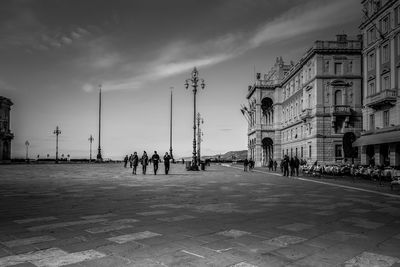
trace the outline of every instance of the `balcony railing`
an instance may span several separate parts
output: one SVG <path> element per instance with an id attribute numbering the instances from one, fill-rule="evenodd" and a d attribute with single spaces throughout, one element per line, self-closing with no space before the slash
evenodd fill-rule
<path id="1" fill-rule="evenodd" d="M 376 109 L 379 109 L 384 106 L 390 106 L 394 105 L 397 99 L 397 90 L 390 89 L 386 89 L 382 91 L 370 96 L 367 96 L 366 101 L 366 106 Z"/>
<path id="2" fill-rule="evenodd" d="M 334 115 L 342 115 L 346 116 L 351 115 L 351 111 L 350 106 L 346 105 L 336 105 L 331 107 L 331 114 Z"/>
<path id="3" fill-rule="evenodd" d="M 264 125 L 265 124 L 261 125 L 261 130 L 271 131 L 275 130 L 273 124 L 268 124 Z"/>
<path id="4" fill-rule="evenodd" d="M 314 47 L 316 49 L 361 49 L 361 42 L 359 41 L 348 40 L 344 42 L 330 41 L 316 41 Z"/>
<path id="5" fill-rule="evenodd" d="M 310 118 L 312 117 L 311 112 L 313 110 L 309 109 L 305 109 L 305 111 L 304 109 L 300 115 L 300 118 L 303 120 L 307 120 L 305 119 Z"/>

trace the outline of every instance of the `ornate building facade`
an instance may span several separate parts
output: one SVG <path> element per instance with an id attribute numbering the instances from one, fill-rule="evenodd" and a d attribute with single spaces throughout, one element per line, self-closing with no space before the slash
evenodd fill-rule
<path id="1" fill-rule="evenodd" d="M 333 41 L 316 41 L 313 45 L 296 64 L 285 64 L 282 58 L 277 58 L 275 65 L 261 79 L 261 74 L 257 74 L 257 80 L 254 85 L 249 86 L 247 97 L 249 106 L 246 110 L 249 123 L 248 128 L 248 157 L 253 159 L 257 166 L 265 166 L 270 158 L 279 161 L 285 155 L 296 156 L 309 162 L 317 161 L 323 164 L 327 164 L 342 161 L 345 157 L 343 149 L 343 137 L 345 133 L 358 133 L 362 128 L 361 103 L 362 70 L 361 57 L 362 41 L 359 37 L 355 39 L 348 39 L 346 35 L 337 35 L 337 39 Z"/>
<path id="2" fill-rule="evenodd" d="M 10 128 L 10 109 L 13 104 L 10 99 L 0 96 L 0 162 L 3 161 L 7 161 L 11 159 L 11 140 L 13 139 L 14 135 L 11 133 Z"/>
<path id="3" fill-rule="evenodd" d="M 363 101 L 364 107 L 362 111 L 363 115 L 363 130 L 360 138 L 353 144 L 361 148 L 361 165 L 370 165 L 400 166 L 400 101 L 399 97 L 400 89 L 400 2 L 395 0 L 362 0 L 364 14 L 364 18 L 360 28 L 364 39 L 363 58 L 364 65 L 363 74 Z"/>

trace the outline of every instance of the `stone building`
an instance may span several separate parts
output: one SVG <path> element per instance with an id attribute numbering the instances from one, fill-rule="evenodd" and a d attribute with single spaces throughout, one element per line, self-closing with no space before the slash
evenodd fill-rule
<path id="1" fill-rule="evenodd" d="M 269 158 L 279 161 L 284 155 L 293 156 L 312 162 L 318 161 L 322 164 L 329 164 L 344 160 L 343 137 L 345 133 L 358 133 L 361 129 L 362 118 L 361 111 L 361 98 L 362 75 L 361 54 L 362 42 L 360 38 L 350 39 L 345 35 L 337 35 L 337 39 L 333 41 L 316 41 L 297 63 L 284 64 L 282 57 L 277 59 L 275 64 L 266 75 L 257 74 L 257 80 L 254 85 L 249 86 L 247 97 L 250 107 L 246 108 L 249 123 L 248 128 L 248 157 L 254 159 L 257 166 L 266 165 Z M 352 156 L 357 158 L 357 154 Z"/>
<path id="2" fill-rule="evenodd" d="M 10 128 L 10 108 L 13 104 L 10 99 L 0 96 L 0 162 L 3 161 L 7 161 L 11 159 L 11 140 L 13 139 L 14 135 L 11 133 Z"/>
<path id="3" fill-rule="evenodd" d="M 362 0 L 364 15 L 363 21 L 360 26 L 362 33 L 364 42 L 363 53 L 363 99 L 364 107 L 362 111 L 363 117 L 363 130 L 360 138 L 353 144 L 361 147 L 361 163 L 364 165 L 383 165 L 400 166 L 400 101 L 399 97 L 400 83 L 400 1 L 392 0 Z"/>

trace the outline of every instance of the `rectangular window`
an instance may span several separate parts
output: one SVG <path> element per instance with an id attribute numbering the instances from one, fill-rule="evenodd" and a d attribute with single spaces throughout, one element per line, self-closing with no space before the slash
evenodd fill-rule
<path id="1" fill-rule="evenodd" d="M 382 47 L 382 63 L 386 63 L 389 62 L 389 54 L 390 56 L 389 44 L 384 44 Z"/>
<path id="2" fill-rule="evenodd" d="M 398 6 L 395 11 L 396 16 L 397 18 L 396 19 L 397 25 L 400 25 L 400 6 Z"/>
<path id="3" fill-rule="evenodd" d="M 309 158 L 311 158 L 312 154 L 312 147 L 313 146 L 309 145 Z"/>
<path id="4" fill-rule="evenodd" d="M 324 72 L 328 73 L 329 71 L 329 60 L 326 60 L 324 66 Z"/>
<path id="5" fill-rule="evenodd" d="M 338 158 L 342 158 L 342 145 L 335 145 L 335 157 Z"/>
<path id="6" fill-rule="evenodd" d="M 301 152 L 300 157 L 303 158 L 303 147 L 301 147 L 300 154 Z"/>
<path id="7" fill-rule="evenodd" d="M 381 20 L 381 32 L 384 34 L 388 32 L 390 28 L 390 22 L 389 15 L 385 17 Z"/>
<path id="8" fill-rule="evenodd" d="M 342 63 L 335 63 L 334 66 L 335 75 L 341 75 L 342 73 Z"/>
<path id="9" fill-rule="evenodd" d="M 375 69 L 375 53 L 373 52 L 371 53 L 369 53 L 368 56 L 368 70 L 371 70 Z"/>
<path id="10" fill-rule="evenodd" d="M 369 115 L 369 130 L 374 130 L 375 128 L 375 121 L 374 116 L 375 118 L 374 114 L 370 114 L 372 115 Z"/>
<path id="11" fill-rule="evenodd" d="M 308 129 L 308 134 L 311 135 L 311 124 L 309 124 Z"/>
<path id="12" fill-rule="evenodd" d="M 389 110 L 385 110 L 384 112 L 383 110 L 383 126 L 385 127 L 389 127 L 389 121 L 390 119 L 389 114 Z"/>
<path id="13" fill-rule="evenodd" d="M 396 39 L 396 47 L 397 47 L 396 51 L 398 56 L 400 56 L 400 34 L 397 34 Z"/>
<path id="14" fill-rule="evenodd" d="M 375 82 L 372 81 L 368 83 L 368 89 L 367 94 L 368 96 L 373 95 L 376 93 Z"/>
<path id="15" fill-rule="evenodd" d="M 397 21 L 397 25 L 400 25 L 400 7 L 399 5 L 396 9 L 395 14 L 396 12 Z"/>
<path id="16" fill-rule="evenodd" d="M 296 146 L 295 151 L 295 155 L 297 158 L 298 154 L 298 148 Z"/>
<path id="17" fill-rule="evenodd" d="M 348 72 L 351 73 L 353 72 L 353 61 L 349 61 L 348 64 Z"/>
<path id="18" fill-rule="evenodd" d="M 400 89 L 400 67 L 398 67 L 397 70 L 397 89 Z"/>
<path id="19" fill-rule="evenodd" d="M 388 75 L 386 75 L 382 77 L 382 90 L 390 89 L 390 76 Z"/>
<path id="20" fill-rule="evenodd" d="M 370 44 L 375 41 L 375 29 L 376 28 L 372 27 L 368 30 L 367 35 L 367 43 Z"/>

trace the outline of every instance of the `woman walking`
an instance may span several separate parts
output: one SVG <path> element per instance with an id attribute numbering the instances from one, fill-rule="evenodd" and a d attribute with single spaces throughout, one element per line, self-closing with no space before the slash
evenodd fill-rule
<path id="1" fill-rule="evenodd" d="M 144 151 L 140 161 L 141 161 L 142 167 L 142 171 L 145 176 L 146 172 L 146 171 L 149 159 L 147 155 L 146 151 Z"/>

